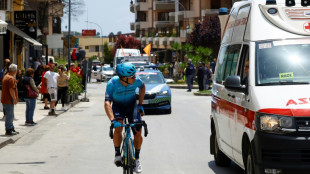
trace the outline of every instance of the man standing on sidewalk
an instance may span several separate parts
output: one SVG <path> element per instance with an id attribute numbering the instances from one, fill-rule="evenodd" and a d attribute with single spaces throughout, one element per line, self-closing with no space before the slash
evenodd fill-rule
<path id="1" fill-rule="evenodd" d="M 192 61 L 190 58 L 188 64 L 187 62 L 186 73 L 185 71 L 187 80 L 188 88 L 187 92 L 191 92 L 193 84 L 193 82 L 195 71 L 194 64 L 193 66 Z"/>
<path id="2" fill-rule="evenodd" d="M 44 84 L 50 95 L 51 102 L 50 103 L 50 110 L 48 114 L 49 115 L 56 115 L 55 108 L 55 104 L 57 100 L 57 82 L 59 75 L 58 73 L 54 72 L 55 66 L 56 65 L 52 63 L 50 66 L 50 70 L 45 73 L 44 76 L 45 80 L 45 84 Z"/>
<path id="3" fill-rule="evenodd" d="M 15 106 L 18 102 L 17 82 L 14 76 L 16 75 L 17 71 L 17 65 L 15 64 L 11 64 L 8 69 L 8 71 L 7 75 L 5 75 L 2 81 L 2 91 L 1 102 L 3 105 L 4 109 L 6 112 L 5 127 L 6 131 L 6 135 L 15 135 L 19 133 L 20 132 L 16 132 L 13 124 L 14 114 L 14 104 Z"/>

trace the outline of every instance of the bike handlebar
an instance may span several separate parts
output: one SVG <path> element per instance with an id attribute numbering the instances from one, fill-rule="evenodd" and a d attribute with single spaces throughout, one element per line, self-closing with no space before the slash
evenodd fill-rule
<path id="1" fill-rule="evenodd" d="M 136 123 L 126 124 L 122 124 L 121 127 L 126 127 L 126 128 L 139 126 L 143 126 L 144 128 L 144 135 L 146 138 L 148 134 L 148 130 L 146 122 L 143 120 L 142 119 L 142 123 Z M 112 140 L 113 138 L 113 134 L 114 124 L 112 123 L 110 127 L 110 130 L 109 135 Z"/>

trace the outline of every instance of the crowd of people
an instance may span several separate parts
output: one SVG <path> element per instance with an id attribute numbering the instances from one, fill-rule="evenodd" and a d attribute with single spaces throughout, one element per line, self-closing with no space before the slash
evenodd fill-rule
<path id="1" fill-rule="evenodd" d="M 70 76 L 70 72 L 74 73 L 83 78 L 83 73 L 80 63 L 77 68 L 73 62 L 69 67 L 62 65 L 60 65 L 55 68 L 55 64 L 51 59 L 47 65 L 44 65 L 35 58 L 31 68 L 26 69 L 24 76 L 17 66 L 17 65 L 10 62 L 10 59 L 4 59 L 4 68 L 0 71 L 1 89 L 1 102 L 3 106 L 3 120 L 5 120 L 5 127 L 6 135 L 15 135 L 19 133 L 15 129 L 13 124 L 14 116 L 14 106 L 20 101 L 25 101 L 26 105 L 25 118 L 25 126 L 33 126 L 37 124 L 33 119 L 35 109 L 38 95 L 41 93 L 45 104 L 43 109 L 48 110 L 48 115 L 56 115 L 55 109 L 60 99 L 62 106 L 61 110 L 66 111 L 65 105 L 65 101 L 69 85 Z M 49 101 L 51 105 L 47 105 Z"/>
<path id="2" fill-rule="evenodd" d="M 188 86 L 188 92 L 191 92 L 195 77 L 197 77 L 197 79 L 199 87 L 199 91 L 207 90 L 211 89 L 212 82 L 214 75 L 216 63 L 216 59 L 213 59 L 210 63 L 206 64 L 203 62 L 199 62 L 197 69 L 193 64 L 191 59 L 188 59 L 188 61 L 184 70 L 182 70 L 181 64 L 182 63 L 177 60 L 169 64 L 169 68 L 163 71 L 168 71 L 163 73 L 169 74 L 168 75 L 168 77 L 173 78 L 175 82 L 176 81 L 183 78 L 187 81 L 186 82 Z"/>

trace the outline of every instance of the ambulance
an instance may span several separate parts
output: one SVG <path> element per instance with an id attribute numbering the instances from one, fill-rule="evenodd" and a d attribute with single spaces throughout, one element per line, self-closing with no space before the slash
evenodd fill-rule
<path id="1" fill-rule="evenodd" d="M 210 153 L 214 155 L 214 161 L 219 166 L 228 166 L 232 161 L 244 169 L 246 174 L 263 174 L 310 173 L 310 0 L 250 0 L 236 2 L 231 9 L 225 27 L 220 50 L 218 56 L 212 90 L 211 117 Z"/>

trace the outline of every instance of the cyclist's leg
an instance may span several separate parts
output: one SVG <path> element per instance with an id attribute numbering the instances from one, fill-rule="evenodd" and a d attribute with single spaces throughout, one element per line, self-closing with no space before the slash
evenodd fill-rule
<path id="1" fill-rule="evenodd" d="M 113 138 L 114 146 L 116 147 L 120 147 L 120 146 L 122 142 L 122 133 L 123 127 L 118 127 L 117 129 L 116 127 L 114 133 Z M 116 121 L 120 122 L 122 125 L 123 123 L 124 116 L 120 110 L 116 105 L 112 105 L 113 114 L 114 114 Z"/>
<path id="2" fill-rule="evenodd" d="M 141 148 L 143 140 L 142 135 L 142 126 L 138 126 L 135 128 L 133 128 L 135 133 L 134 136 L 134 145 L 135 149 L 139 151 Z M 141 123 L 142 121 L 141 116 L 137 109 L 137 105 L 135 105 L 132 113 L 129 117 L 128 115 L 129 121 L 131 123 Z"/>

